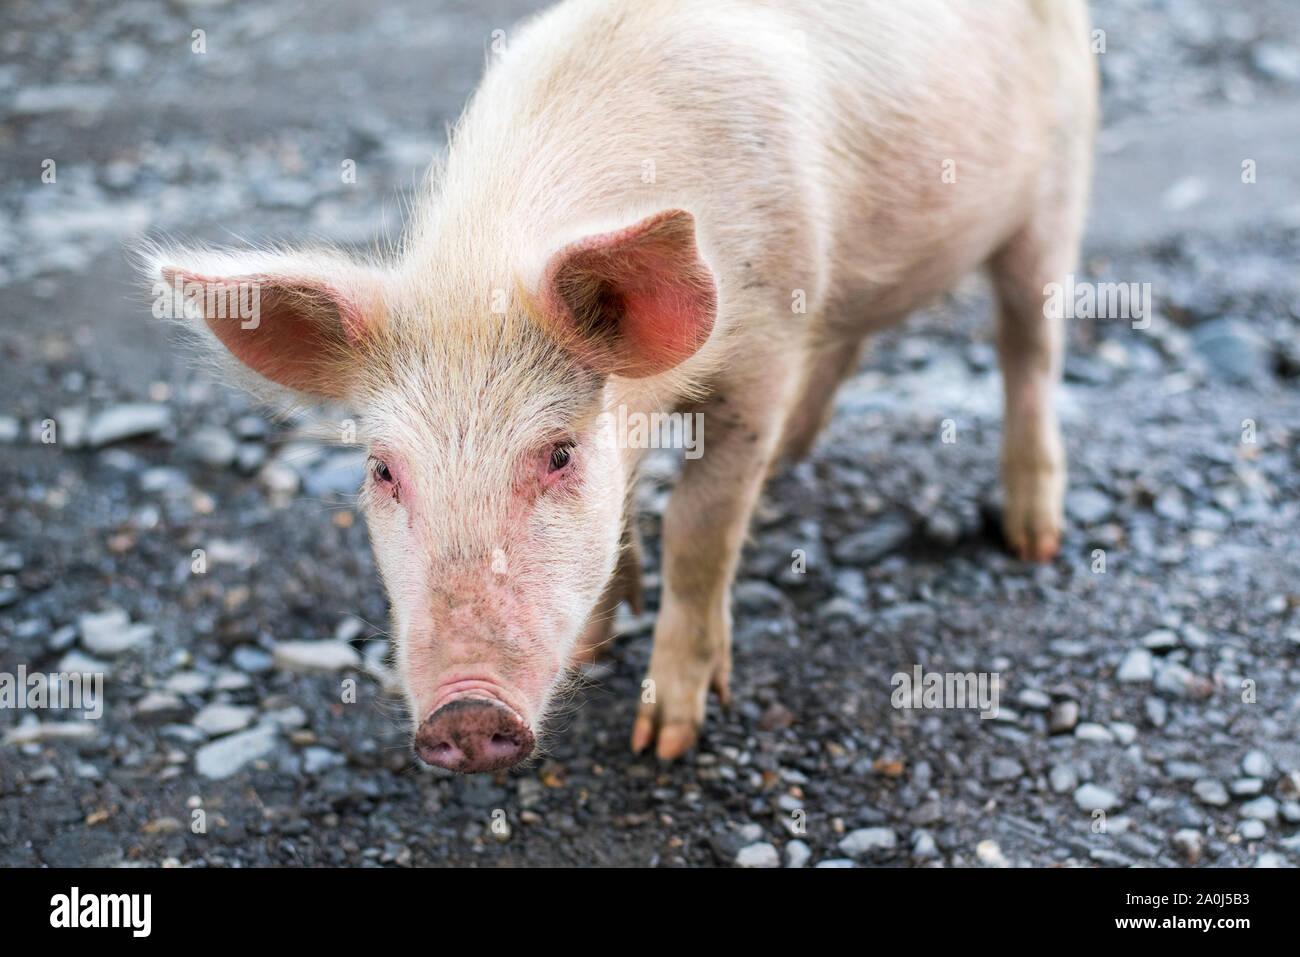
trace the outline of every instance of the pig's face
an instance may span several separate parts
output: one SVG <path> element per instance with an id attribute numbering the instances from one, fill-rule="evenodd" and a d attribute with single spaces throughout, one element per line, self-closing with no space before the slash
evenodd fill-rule
<path id="1" fill-rule="evenodd" d="M 485 771 L 516 764 L 532 753 L 540 724 L 582 630 L 615 568 L 621 539 L 627 472 L 610 407 L 627 379 L 647 379 L 646 392 L 672 394 L 669 378 L 710 336 L 717 305 L 714 281 L 695 244 L 694 221 L 686 211 L 668 210 L 613 232 L 590 235 L 551 252 L 530 283 L 519 277 L 507 309 L 493 311 L 479 269 L 417 255 L 393 267 L 357 264 L 332 254 L 297 255 L 156 251 L 151 264 L 155 296 L 183 296 L 217 342 L 257 376 L 252 384 L 276 383 L 304 396 L 345 401 L 360 411 L 369 464 L 361 495 L 378 564 L 390 595 L 398 663 L 415 728 L 415 750 L 426 762 L 460 771 Z"/>
<path id="2" fill-rule="evenodd" d="M 616 564 L 623 516 L 624 473 L 604 405 L 605 384 L 533 327 L 510 329 L 509 334 L 466 335 L 463 323 L 402 322 L 398 316 L 389 335 L 397 341 L 412 332 L 439 345 L 394 341 L 366 378 L 361 428 L 367 440 L 368 468 L 361 495 L 377 562 L 390 595 L 397 663 L 417 730 L 416 750 L 427 762 L 459 770 L 485 770 L 512 764 L 530 752 L 548 702 L 562 680 L 576 639 Z"/>

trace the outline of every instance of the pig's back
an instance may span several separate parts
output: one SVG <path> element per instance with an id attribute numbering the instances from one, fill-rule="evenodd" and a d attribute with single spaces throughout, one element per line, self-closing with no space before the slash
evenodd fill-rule
<path id="1" fill-rule="evenodd" d="M 1059 122 L 1042 114 L 1068 105 L 1057 89 L 1059 36 L 1083 30 L 1082 0 L 627 0 L 567 0 L 507 39 L 508 49 L 492 67 L 458 128 L 432 221 L 436 232 L 459 234 L 458 255 L 476 242 L 499 269 L 534 269 L 538 252 L 596 225 L 610 227 L 671 205 L 694 212 L 703 249 L 719 275 L 726 322 L 778 299 L 788 308 L 792 289 L 805 290 L 811 315 L 824 303 L 851 298 L 880 313 L 904 307 L 978 263 L 1013 227 Z M 943 182 L 944 160 L 956 161 L 957 184 Z"/>

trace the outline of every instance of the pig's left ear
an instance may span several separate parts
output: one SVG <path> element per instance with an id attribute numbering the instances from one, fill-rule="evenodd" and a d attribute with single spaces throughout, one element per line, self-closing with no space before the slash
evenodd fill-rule
<path id="1" fill-rule="evenodd" d="M 639 378 L 666 372 L 694 354 L 710 337 L 717 310 L 717 292 L 713 274 L 701 257 L 695 241 L 694 217 L 682 209 L 663 211 L 623 229 L 582 238 L 554 253 L 544 269 L 539 289 L 539 304 L 548 323 L 583 362 L 600 373 Z"/>
<path id="2" fill-rule="evenodd" d="M 147 251 L 145 269 L 153 285 L 155 314 L 182 320 L 201 320 L 212 337 L 246 368 L 266 380 L 314 398 L 347 399 L 359 366 L 358 354 L 383 320 L 384 274 L 378 269 L 332 253 L 293 254 L 191 251 L 174 249 Z"/>

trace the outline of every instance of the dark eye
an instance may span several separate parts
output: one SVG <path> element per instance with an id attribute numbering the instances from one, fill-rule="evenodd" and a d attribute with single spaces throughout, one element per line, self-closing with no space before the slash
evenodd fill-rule
<path id="1" fill-rule="evenodd" d="M 551 473 L 558 472 L 568 465 L 571 459 L 574 445 L 571 441 L 558 443 L 551 449 L 549 461 L 549 469 Z"/>
<path id="2" fill-rule="evenodd" d="M 374 473 L 378 480 L 384 483 L 390 483 L 394 480 L 389 468 L 383 461 L 375 460 L 374 467 Z"/>

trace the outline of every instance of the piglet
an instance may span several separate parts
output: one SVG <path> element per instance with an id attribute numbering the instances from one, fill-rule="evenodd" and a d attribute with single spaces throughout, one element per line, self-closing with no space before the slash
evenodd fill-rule
<path id="1" fill-rule="evenodd" d="M 1098 86 L 1083 0 L 860 0 L 819 4 L 798 0 L 567 0 L 520 28 L 489 68 L 410 220 L 400 252 L 381 262 L 332 252 L 154 248 L 149 269 L 160 290 L 187 289 L 193 324 L 237 361 L 251 385 L 352 404 L 370 457 L 360 499 L 392 607 L 392 632 L 420 759 L 462 773 L 506 768 L 529 757 L 565 670 L 605 647 L 619 603 L 639 600 L 640 559 L 628 504 L 641 449 L 618 429 L 634 417 L 688 408 L 703 417 L 701 454 L 688 458 L 663 516 L 662 598 L 631 747 L 675 759 L 697 742 L 711 688 L 725 703 L 731 669 L 729 591 L 750 517 L 769 469 L 808 450 L 870 333 L 899 322 L 982 265 L 993 279 L 1005 397 L 1005 538 L 1023 559 L 1051 559 L 1061 535 L 1065 463 L 1053 402 L 1062 364 L 1062 322 L 1044 313 L 1044 289 L 1074 268 L 1085 217 Z"/>

